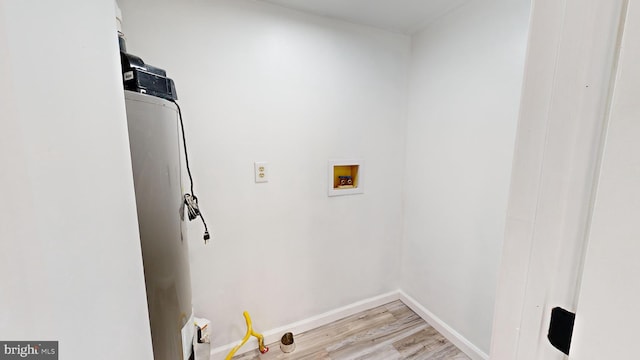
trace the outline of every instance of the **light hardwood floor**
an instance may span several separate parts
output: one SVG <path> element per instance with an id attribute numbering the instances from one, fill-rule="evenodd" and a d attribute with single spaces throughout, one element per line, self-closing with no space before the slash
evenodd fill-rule
<path id="1" fill-rule="evenodd" d="M 295 351 L 287 354 L 280 351 L 279 342 L 268 345 L 270 351 L 262 355 L 256 350 L 236 356 L 232 359 L 245 360 L 306 359 L 350 360 L 354 359 L 391 360 L 405 359 L 438 360 L 466 360 L 470 359 L 399 300 L 340 320 L 327 325 L 294 336 L 296 346 Z"/>

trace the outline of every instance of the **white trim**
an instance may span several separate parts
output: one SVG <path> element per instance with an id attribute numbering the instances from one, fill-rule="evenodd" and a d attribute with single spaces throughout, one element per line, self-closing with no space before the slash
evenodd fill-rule
<path id="1" fill-rule="evenodd" d="M 552 307 L 558 306 L 575 311 L 595 185 L 597 178 L 598 168 L 619 35 L 625 0 L 535 0 L 533 5 L 521 105 L 515 150 L 502 259 L 497 288 L 490 354 L 493 360 L 557 360 L 567 358 L 550 345 L 546 337 Z"/>
<path id="2" fill-rule="evenodd" d="M 398 293 L 401 301 L 410 308 L 430 325 L 473 360 L 488 360 L 489 356 L 477 347 L 462 335 L 456 331 L 442 320 L 400 289 Z"/>
<path id="3" fill-rule="evenodd" d="M 312 317 L 296 322 L 263 332 L 265 339 L 265 344 L 270 344 L 278 341 L 284 332 L 292 332 L 295 334 L 305 332 L 341 319 L 400 299 L 400 292 L 397 290 L 391 292 L 373 297 L 344 306 Z M 217 347 L 211 350 L 211 360 L 224 359 L 230 350 L 240 342 L 235 340 L 235 342 Z M 257 341 L 253 338 L 239 350 L 235 355 L 254 350 L 257 348 Z"/>
<path id="4" fill-rule="evenodd" d="M 489 356 L 458 332 L 403 291 L 398 290 L 369 298 L 296 322 L 263 332 L 265 343 L 270 344 L 278 341 L 284 332 L 302 333 L 367 310 L 398 300 L 402 302 L 463 352 L 473 360 L 488 360 Z M 211 360 L 222 360 L 239 341 L 217 347 L 211 350 Z M 253 338 L 239 350 L 236 355 L 257 349 L 257 341 Z"/>

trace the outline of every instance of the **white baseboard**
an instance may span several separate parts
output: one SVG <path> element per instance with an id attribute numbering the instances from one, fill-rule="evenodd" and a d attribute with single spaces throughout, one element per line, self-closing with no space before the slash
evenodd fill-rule
<path id="1" fill-rule="evenodd" d="M 393 291 L 388 293 L 373 297 L 354 303 L 296 322 L 290 324 L 266 331 L 262 333 L 265 338 L 265 344 L 270 344 L 279 341 L 281 336 L 288 331 L 297 334 L 316 328 L 358 313 L 399 299 L 400 291 Z M 211 360 L 220 360 L 224 359 L 231 349 L 237 345 L 239 341 L 211 349 Z M 257 341 L 253 338 L 240 348 L 236 354 L 240 354 L 257 349 Z"/>
<path id="2" fill-rule="evenodd" d="M 401 290 L 397 290 L 388 293 L 373 297 L 296 322 L 263 332 L 265 339 L 265 344 L 270 344 L 279 341 L 283 333 L 290 332 L 297 334 L 316 328 L 358 313 L 396 300 L 400 300 L 463 352 L 473 360 L 488 360 L 489 356 L 431 312 Z M 211 349 L 211 360 L 224 360 L 229 351 L 240 342 L 236 341 L 232 343 Z M 257 349 L 257 341 L 253 338 L 235 354 L 240 354 Z"/>
<path id="3" fill-rule="evenodd" d="M 488 360 L 489 356 L 452 328 L 443 321 L 420 304 L 414 299 L 401 290 L 398 291 L 399 299 L 421 317 L 441 334 L 462 351 L 473 360 Z"/>

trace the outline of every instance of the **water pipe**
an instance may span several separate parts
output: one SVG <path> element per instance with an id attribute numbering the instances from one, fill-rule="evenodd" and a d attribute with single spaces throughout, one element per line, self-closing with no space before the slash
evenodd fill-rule
<path id="1" fill-rule="evenodd" d="M 244 310 L 243 315 L 246 321 L 247 331 L 241 343 L 236 346 L 230 351 L 225 360 L 231 360 L 233 356 L 249 339 L 252 335 L 258 339 L 259 351 L 263 354 L 268 352 L 269 348 L 264 345 L 264 338 L 262 334 L 257 333 L 253 330 L 252 325 L 251 319 L 248 312 Z"/>

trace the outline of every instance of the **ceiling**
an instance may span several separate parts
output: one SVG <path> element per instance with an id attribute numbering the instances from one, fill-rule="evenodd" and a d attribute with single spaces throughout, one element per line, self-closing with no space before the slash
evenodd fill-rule
<path id="1" fill-rule="evenodd" d="M 410 34 L 420 29 L 440 16 L 470 0 L 262 0 L 270 3 L 294 9 L 351 22 L 377 27 L 392 31 Z"/>

